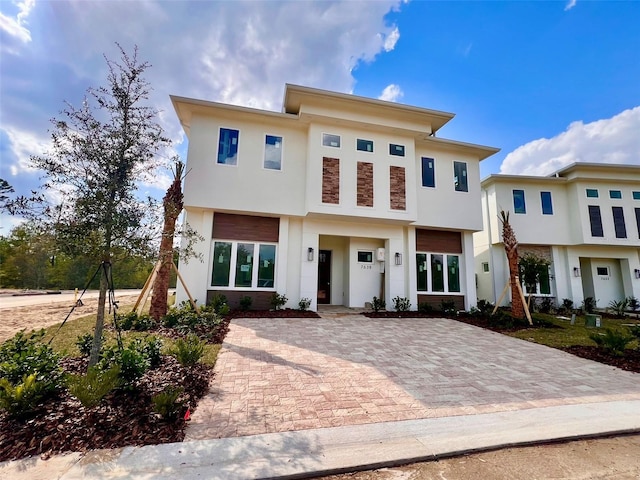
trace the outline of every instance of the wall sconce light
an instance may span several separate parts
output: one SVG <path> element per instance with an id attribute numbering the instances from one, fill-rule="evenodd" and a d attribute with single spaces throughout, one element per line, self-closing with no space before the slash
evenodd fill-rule
<path id="1" fill-rule="evenodd" d="M 581 275 L 581 269 L 577 267 L 575 267 L 574 266 L 573 271 L 575 277 L 580 277 Z"/>
<path id="2" fill-rule="evenodd" d="M 307 253 L 307 257 L 308 261 L 312 262 L 314 259 L 314 249 L 311 247 L 309 247 Z"/>
<path id="3" fill-rule="evenodd" d="M 640 279 L 640 269 L 635 269 L 634 271 L 635 277 L 636 279 Z"/>
<path id="4" fill-rule="evenodd" d="M 395 254 L 395 265 L 402 265 L 402 254 L 398 252 L 396 253 Z"/>

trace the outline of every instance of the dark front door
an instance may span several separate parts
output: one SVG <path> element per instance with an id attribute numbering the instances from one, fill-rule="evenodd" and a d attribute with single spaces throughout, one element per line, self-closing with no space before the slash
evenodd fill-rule
<path id="1" fill-rule="evenodd" d="M 318 281 L 317 304 L 330 304 L 331 299 L 330 296 L 331 268 L 331 251 L 327 250 L 319 250 L 318 275 Z"/>

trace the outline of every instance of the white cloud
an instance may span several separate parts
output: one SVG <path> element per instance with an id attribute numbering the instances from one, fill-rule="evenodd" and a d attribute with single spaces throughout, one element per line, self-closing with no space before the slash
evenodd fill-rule
<path id="1" fill-rule="evenodd" d="M 35 5 L 35 0 L 25 0 L 21 2 L 11 2 L 18 9 L 18 13 L 14 16 L 10 16 L 0 12 L 0 30 L 5 34 L 12 38 L 17 40 L 22 43 L 27 43 L 31 41 L 31 33 L 26 26 L 28 24 L 27 19 L 31 11 Z M 3 49 L 15 53 L 15 49 L 5 44 Z M 2 7 L 6 7 L 9 3 L 5 3 Z"/>
<path id="2" fill-rule="evenodd" d="M 382 94 L 377 99 L 388 101 L 395 102 L 399 100 L 404 95 L 401 89 L 397 84 L 391 84 L 384 88 Z"/>
<path id="3" fill-rule="evenodd" d="M 400 37 L 400 33 L 398 28 L 396 26 L 393 31 L 385 37 L 384 42 L 384 50 L 387 52 L 391 51 L 394 49 L 397 42 Z"/>
<path id="4" fill-rule="evenodd" d="M 11 170 L 12 175 L 18 175 L 23 172 L 34 172 L 37 171 L 30 166 L 30 157 L 33 155 L 40 155 L 44 154 L 51 144 L 48 137 L 39 135 L 35 132 L 22 130 L 9 126 L 2 129 L 8 139 L 9 145 L 6 146 L 14 153 L 15 162 L 9 166 Z"/>
<path id="5" fill-rule="evenodd" d="M 581 121 L 572 122 L 565 131 L 549 139 L 544 138 L 532 141 L 519 147 L 505 157 L 500 169 L 501 174 L 548 175 L 569 164 L 576 162 L 629 164 L 639 165 L 640 158 L 640 106 L 624 111 L 608 119 L 604 119 L 585 124 Z"/>
<path id="6" fill-rule="evenodd" d="M 567 11 L 571 9 L 576 6 L 577 0 L 569 0 L 565 6 L 564 10 Z"/>

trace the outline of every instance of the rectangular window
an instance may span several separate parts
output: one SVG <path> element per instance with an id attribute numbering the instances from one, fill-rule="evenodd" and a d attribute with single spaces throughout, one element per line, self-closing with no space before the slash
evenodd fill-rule
<path id="1" fill-rule="evenodd" d="M 482 270 L 484 273 L 488 273 L 490 271 L 489 267 L 489 263 L 487 262 L 482 262 Z"/>
<path id="2" fill-rule="evenodd" d="M 525 195 L 524 190 L 513 190 L 513 195 L 514 213 L 519 214 L 526 214 Z"/>
<path id="3" fill-rule="evenodd" d="M 609 268 L 607 267 L 597 267 L 597 275 L 600 276 L 609 276 Z"/>
<path id="4" fill-rule="evenodd" d="M 635 200 L 640 200 L 640 191 L 633 191 L 632 194 L 632 198 Z"/>
<path id="5" fill-rule="evenodd" d="M 373 152 L 373 140 L 357 139 L 357 151 Z"/>
<path id="6" fill-rule="evenodd" d="M 263 165 L 265 169 L 277 170 L 281 170 L 282 166 L 282 136 L 265 135 L 265 146 L 264 161 Z"/>
<path id="7" fill-rule="evenodd" d="M 357 256 L 358 260 L 356 260 L 360 263 L 373 263 L 373 252 L 371 251 L 358 251 Z"/>
<path id="8" fill-rule="evenodd" d="M 403 145 L 395 144 L 389 144 L 389 154 L 395 156 L 400 156 L 404 157 L 405 155 L 405 148 Z"/>
<path id="9" fill-rule="evenodd" d="M 609 195 L 611 199 L 620 199 L 622 198 L 622 194 L 620 190 L 609 190 Z"/>
<path id="10" fill-rule="evenodd" d="M 258 281 L 257 286 L 260 288 L 274 288 L 275 270 L 276 245 L 260 245 L 259 251 Z"/>
<path id="11" fill-rule="evenodd" d="M 616 238 L 627 238 L 626 228 L 623 209 L 622 207 L 612 207 L 612 209 Z"/>
<path id="12" fill-rule="evenodd" d="M 220 128 L 218 153 L 217 160 L 217 164 L 233 165 L 237 165 L 237 159 L 239 136 L 239 131 L 234 129 Z"/>
<path id="13" fill-rule="evenodd" d="M 552 199 L 551 192 L 546 192 L 542 191 L 541 193 L 540 191 L 541 196 L 541 200 L 542 212 L 543 215 L 552 215 L 553 213 Z"/>
<path id="14" fill-rule="evenodd" d="M 235 284 L 236 287 L 251 287 L 252 285 L 253 264 L 254 250 L 254 244 L 250 243 L 239 243 L 237 247 L 236 267 Z"/>
<path id="15" fill-rule="evenodd" d="M 417 253 L 416 256 L 417 289 L 419 291 L 428 291 L 428 284 L 427 276 L 428 278 L 427 258 L 427 254 L 421 253 Z"/>
<path id="16" fill-rule="evenodd" d="M 586 196 L 589 198 L 598 198 L 599 194 L 597 189 L 586 189 Z"/>
<path id="17" fill-rule="evenodd" d="M 448 292 L 460 292 L 460 282 L 459 261 L 459 257 L 456 255 L 447 255 L 447 262 Z"/>
<path id="18" fill-rule="evenodd" d="M 435 187 L 435 164 L 434 158 L 422 157 L 422 187 Z"/>
<path id="19" fill-rule="evenodd" d="M 443 260 L 443 255 L 437 254 L 431 254 L 431 291 L 436 292 L 444 292 L 444 283 Z"/>
<path id="20" fill-rule="evenodd" d="M 231 257 L 231 252 L 232 244 L 227 242 L 215 242 L 214 246 L 212 278 L 211 285 L 214 286 L 229 286 L 229 280 Z"/>
<path id="21" fill-rule="evenodd" d="M 550 295 L 551 293 L 550 278 L 548 268 L 544 271 L 540 272 L 539 279 L 539 290 L 540 294 L 545 295 Z"/>
<path id="22" fill-rule="evenodd" d="M 638 236 L 640 239 L 640 208 L 635 208 L 635 213 L 637 228 L 638 232 Z"/>
<path id="23" fill-rule="evenodd" d="M 603 237 L 603 231 L 601 215 L 600 208 L 599 206 L 588 206 L 590 223 L 591 229 L 591 235 L 594 237 Z"/>
<path id="24" fill-rule="evenodd" d="M 455 191 L 468 192 L 467 167 L 466 162 L 460 162 L 454 161 L 454 179 Z"/>
<path id="25" fill-rule="evenodd" d="M 339 148 L 341 144 L 341 137 L 338 135 L 323 133 L 322 136 L 322 144 L 323 146 Z"/>

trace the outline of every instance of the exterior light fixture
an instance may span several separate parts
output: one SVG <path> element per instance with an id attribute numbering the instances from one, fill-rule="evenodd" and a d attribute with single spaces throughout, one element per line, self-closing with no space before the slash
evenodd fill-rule
<path id="1" fill-rule="evenodd" d="M 395 265 L 402 265 L 402 254 L 398 252 L 396 253 L 395 254 Z"/>
<path id="2" fill-rule="evenodd" d="M 574 267 L 573 270 L 574 276 L 577 277 L 581 277 L 581 269 L 577 267 Z"/>
<path id="3" fill-rule="evenodd" d="M 307 251 L 307 260 L 311 262 L 314 261 L 314 249 L 311 247 L 309 247 Z"/>

